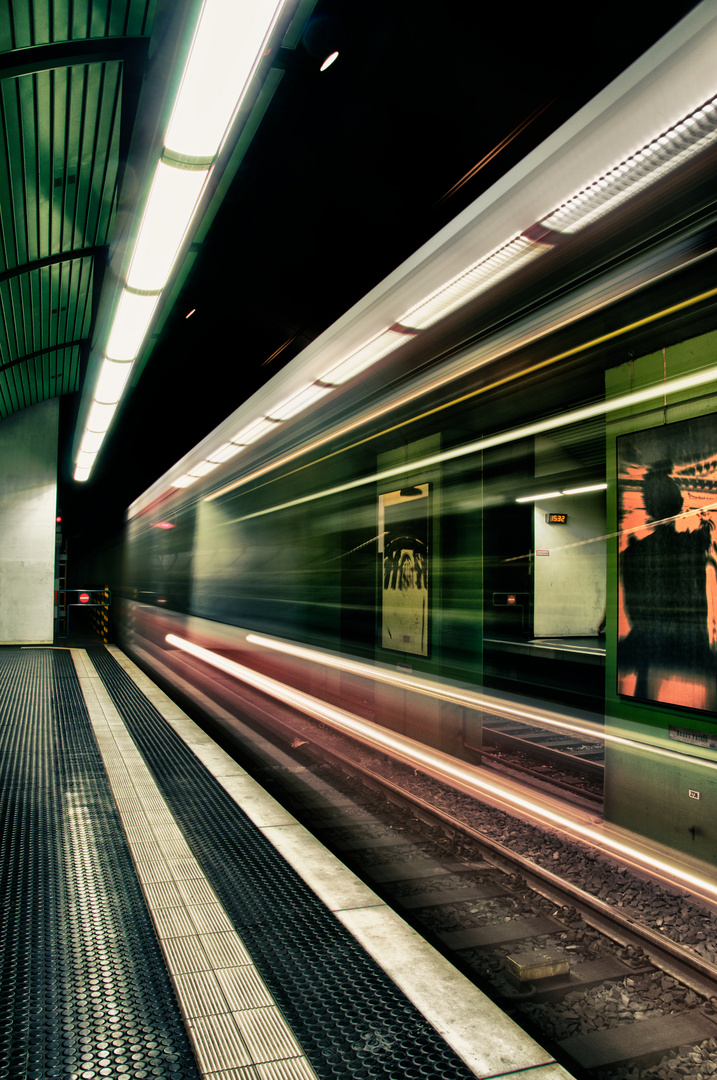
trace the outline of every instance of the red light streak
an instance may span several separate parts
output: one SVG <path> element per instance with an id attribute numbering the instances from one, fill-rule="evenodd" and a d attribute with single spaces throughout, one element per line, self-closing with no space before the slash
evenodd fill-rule
<path id="1" fill-rule="evenodd" d="M 539 801 L 526 797 L 517 786 L 506 781 L 487 780 L 478 766 L 472 766 L 370 722 L 173 634 L 168 634 L 165 639 L 167 643 L 304 713 L 360 738 L 364 742 L 389 753 L 410 766 L 426 769 L 431 774 L 477 797 L 487 797 L 507 809 L 563 832 L 600 850 L 606 850 L 633 866 L 647 869 L 667 881 L 686 885 L 712 900 L 717 899 L 717 884 L 685 870 L 667 859 L 653 856 L 638 847 L 609 833 L 609 827 L 590 824 L 588 819 L 569 818 L 544 797 Z"/>

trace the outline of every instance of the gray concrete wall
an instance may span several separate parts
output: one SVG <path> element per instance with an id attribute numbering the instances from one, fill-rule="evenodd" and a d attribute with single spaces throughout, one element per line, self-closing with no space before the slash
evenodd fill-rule
<path id="1" fill-rule="evenodd" d="M 59 399 L 55 398 L 21 411 L 0 422 L 0 644 L 51 643 L 53 639 L 53 613 L 55 570 L 55 545 L 59 411 Z"/>
<path id="2" fill-rule="evenodd" d="M 539 637 L 572 636 L 595 636 L 605 617 L 606 591 L 606 516 L 604 491 L 545 500 L 535 504 L 534 540 L 536 555 L 534 562 L 534 636 Z M 548 524 L 544 519 L 549 512 L 566 513 L 566 524 Z"/>

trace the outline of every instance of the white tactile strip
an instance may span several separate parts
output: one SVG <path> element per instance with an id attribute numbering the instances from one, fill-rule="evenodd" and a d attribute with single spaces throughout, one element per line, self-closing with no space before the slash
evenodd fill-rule
<path id="1" fill-rule="evenodd" d="M 210 884 L 202 872 L 127 730 L 83 651 L 72 650 L 73 659 L 88 710 L 136 868 L 195 1051 L 201 1073 L 212 1080 L 316 1080 L 314 1072 L 231 923 Z"/>
<path id="2" fill-rule="evenodd" d="M 141 691 L 279 852 L 416 1006 L 478 1078 L 530 1077 L 530 1080 L 573 1080 L 568 1072 L 540 1049 L 535 1042 L 502 1012 L 304 828 L 117 648 L 109 645 L 108 650 Z M 306 1057 L 288 1056 L 291 1046 L 298 1046 L 287 1026 L 286 1058 L 277 1053 L 275 1060 L 263 1060 L 265 1043 L 276 1008 L 269 1010 L 248 1008 L 233 1013 L 247 1042 L 258 1056 L 253 1074 L 238 1060 L 216 1064 L 216 1050 L 211 1050 L 211 1039 L 222 1037 L 225 1013 L 188 1021 L 200 1062 L 207 1060 L 213 1080 L 245 1080 L 257 1074 L 261 1080 L 308 1080 L 315 1075 Z M 212 971 L 243 968 L 236 951 L 244 948 L 237 935 L 214 931 L 196 937 L 162 938 L 165 955 L 172 955 L 177 974 L 197 970 L 193 951 L 177 952 L 179 942 L 201 941 L 202 953 L 212 957 Z M 177 883 L 205 877 L 194 860 L 172 860 L 172 880 Z M 90 684 L 98 683 L 107 696 L 95 669 L 82 652 L 76 664 Z M 156 860 L 143 863 L 146 875 L 155 873 Z M 147 875 L 148 882 L 160 882 L 166 879 Z"/>

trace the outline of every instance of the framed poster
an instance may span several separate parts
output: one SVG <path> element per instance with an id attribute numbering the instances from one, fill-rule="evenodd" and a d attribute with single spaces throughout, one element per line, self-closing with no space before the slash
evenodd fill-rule
<path id="1" fill-rule="evenodd" d="M 627 697 L 715 712 L 717 702 L 717 417 L 705 416 L 618 437 L 619 556 L 618 693 Z"/>
<path id="2" fill-rule="evenodd" d="M 381 561 L 381 645 L 385 648 L 408 654 L 427 656 L 429 648 L 429 484 L 422 484 L 379 495 L 379 557 Z"/>

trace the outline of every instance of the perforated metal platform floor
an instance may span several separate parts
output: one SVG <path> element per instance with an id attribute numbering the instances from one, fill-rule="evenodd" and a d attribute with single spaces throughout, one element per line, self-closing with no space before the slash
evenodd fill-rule
<path id="1" fill-rule="evenodd" d="M 58 1076 L 86 1080 L 102 1077 L 213 1077 L 217 1080 L 441 1080 L 476 1076 L 272 845 L 104 647 L 79 651 L 4 647 L 0 649 L 0 817 L 3 957 L 0 1005 L 0 1076 L 20 1080 Z M 549 1057 L 529 1062 L 520 1046 L 511 1067 L 489 1075 L 568 1076 Z M 89 683 L 105 701 L 101 710 L 87 703 Z"/>

